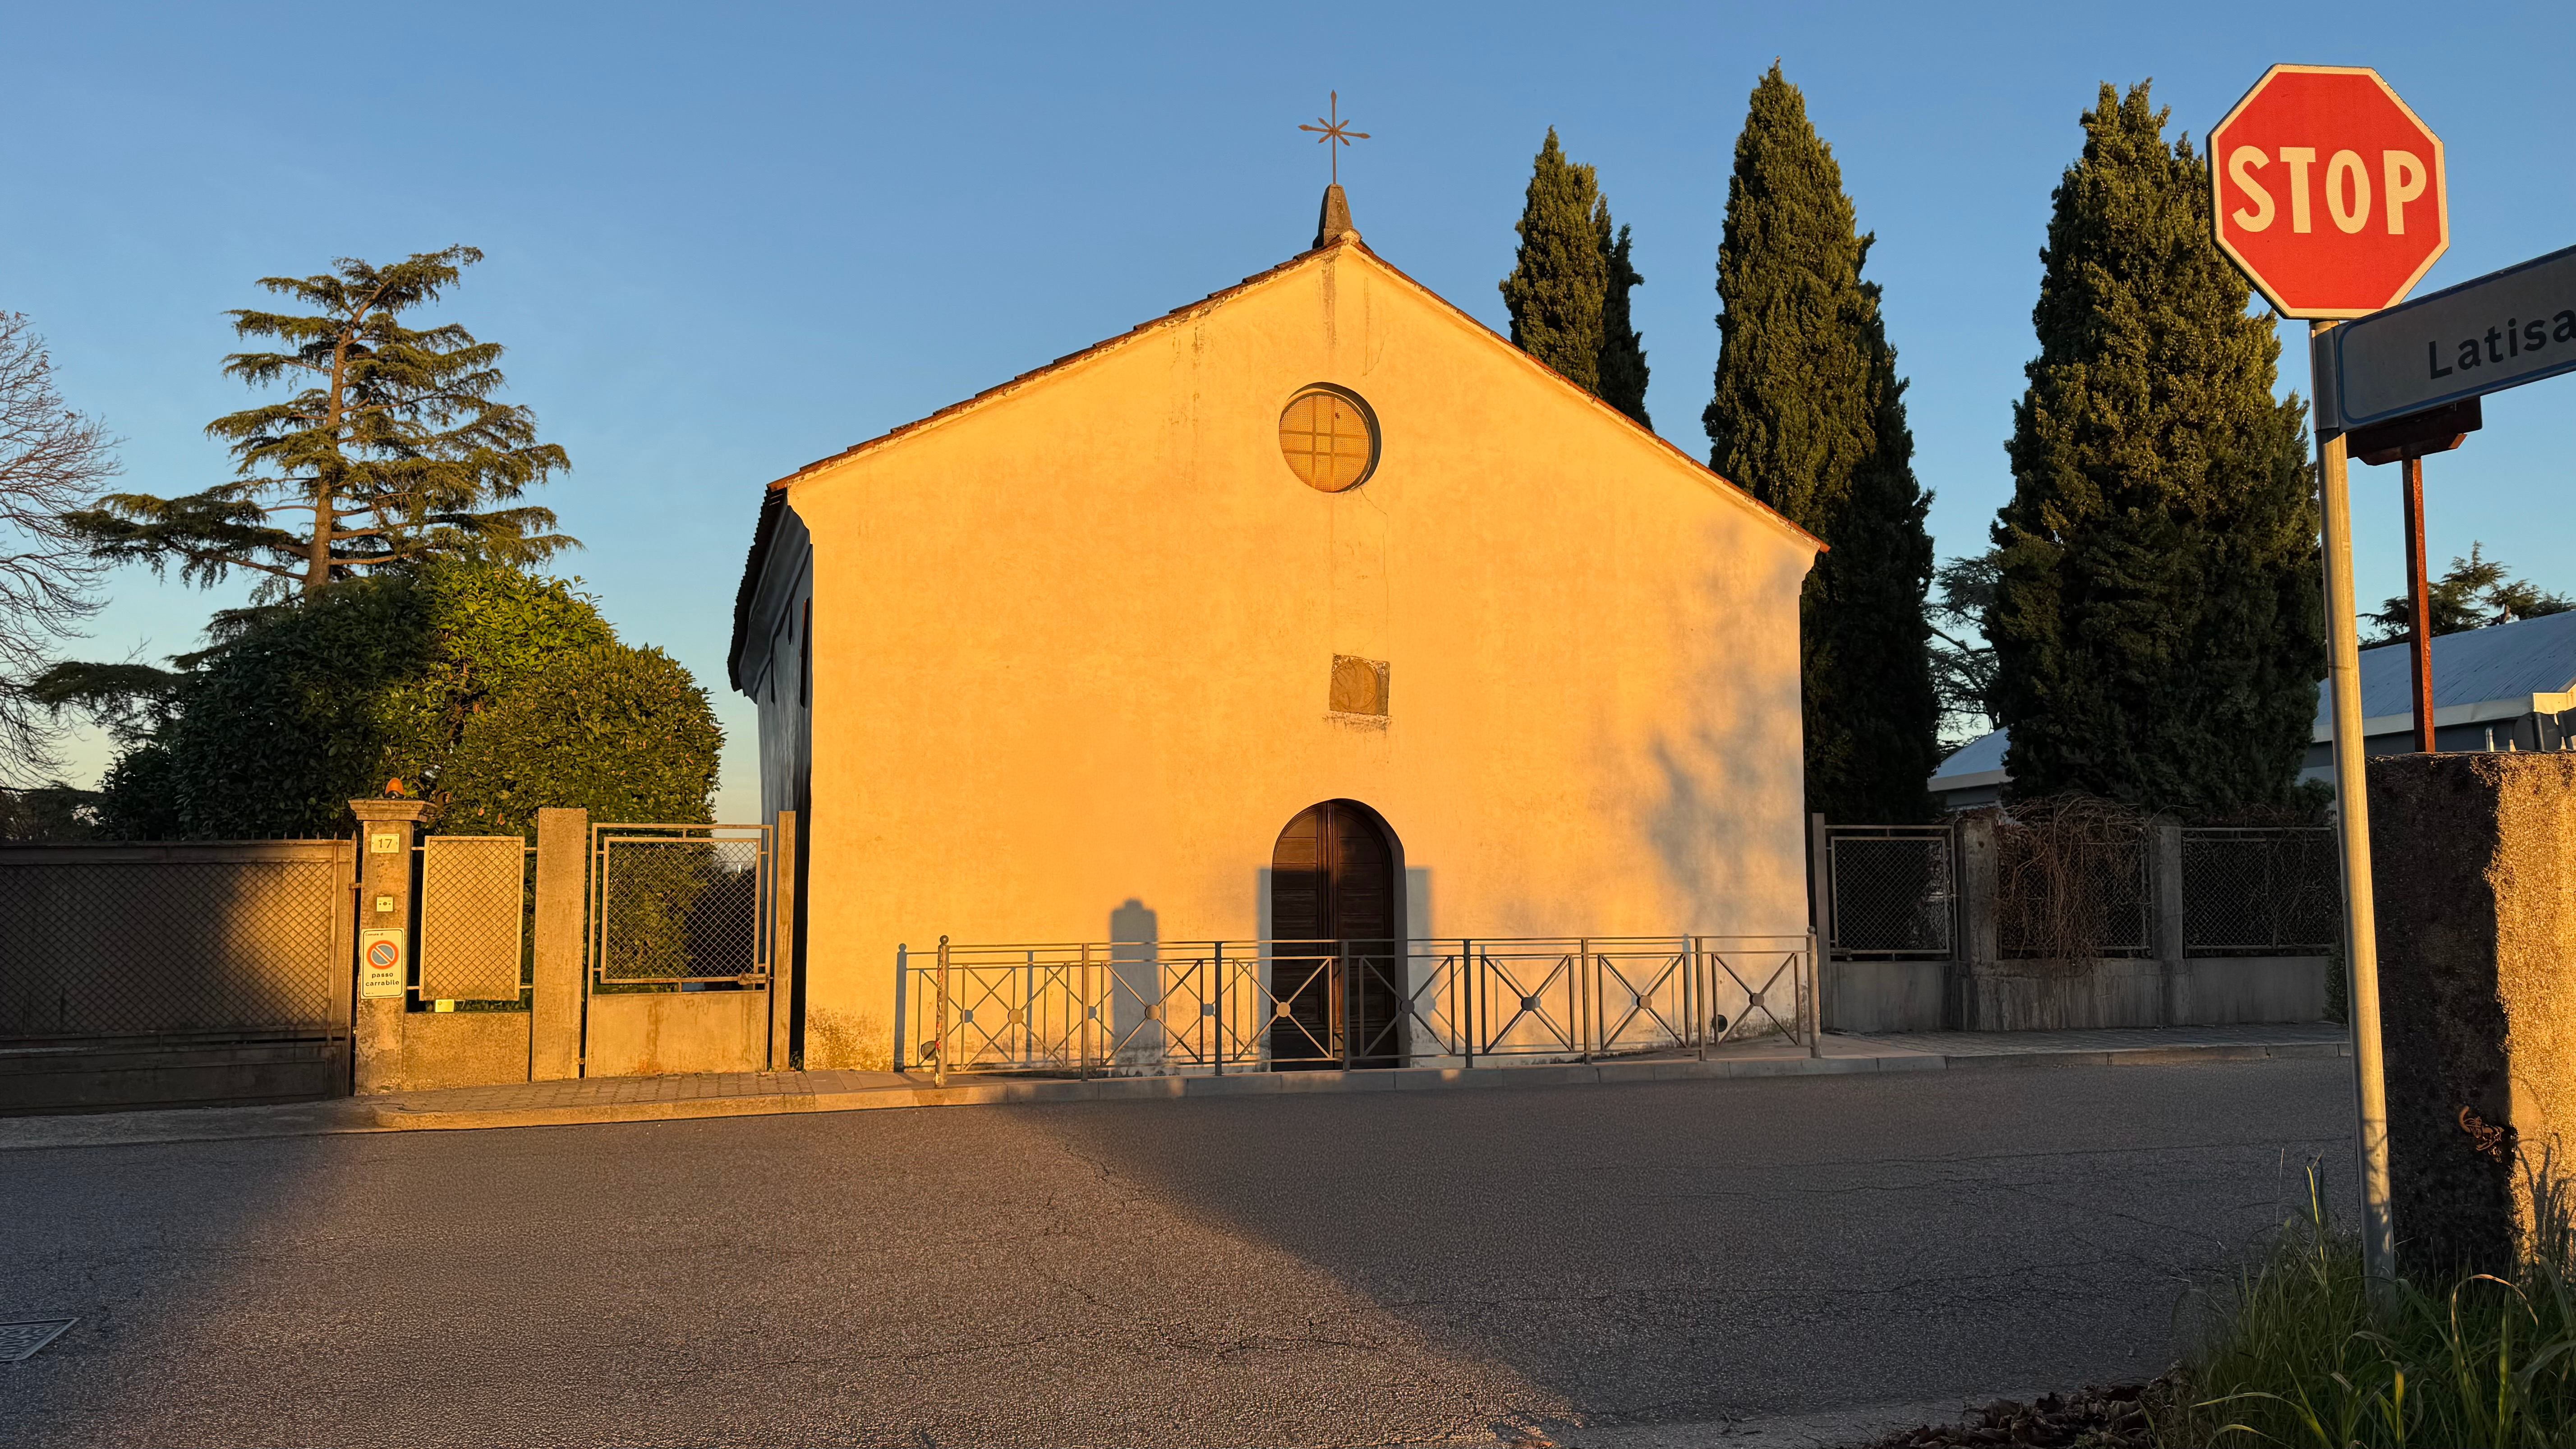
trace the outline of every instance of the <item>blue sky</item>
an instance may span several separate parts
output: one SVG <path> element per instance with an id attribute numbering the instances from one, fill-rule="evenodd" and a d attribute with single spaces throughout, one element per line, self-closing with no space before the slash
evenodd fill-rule
<path id="1" fill-rule="evenodd" d="M 749 707 L 722 688 L 729 606 L 764 482 L 1275 263 L 1309 240 L 1325 162 L 1298 125 L 1336 88 L 1367 140 L 1343 164 L 1357 224 L 1379 252 L 1496 327 L 1529 158 L 1552 123 L 1634 229 L 1656 425 L 1695 454 L 1717 345 L 1713 272 L 1732 146 L 1751 84 L 1776 55 L 1805 94 L 1869 229 L 1943 554 L 1975 550 L 2010 484 L 2002 448 L 2023 375 L 2047 204 L 2099 82 L 2152 78 L 2177 130 L 2199 135 L 2273 61 L 2375 65 L 2447 142 L 2454 242 L 2423 291 L 2576 242 L 2568 121 L 2553 68 L 2576 51 L 2576 5 L 2276 5 L 1297 7 L 40 6 L 19 0 L 6 13 L 10 83 L 0 90 L 0 308 L 27 312 L 51 343 L 65 394 L 121 434 L 129 488 L 186 493 L 226 473 L 203 424 L 247 400 L 217 369 L 231 342 L 224 309 L 258 304 L 254 278 L 468 242 L 487 252 L 445 314 L 506 347 L 512 388 L 576 464 L 545 498 L 590 548 L 568 560 L 628 639 L 666 646 L 713 688 L 731 737 L 720 809 L 737 818 L 755 806 Z M 2546 441 L 2576 393 L 2565 379 L 2488 400 L 2486 433 L 2428 466 L 2430 538 L 2438 562 L 2477 540 L 2546 587 L 2576 592 L 2568 450 Z M 234 590 L 189 591 L 126 569 L 81 654 L 173 653 Z M 2394 593 L 2403 577 L 2393 468 L 2356 471 L 2362 596 Z M 85 780 L 106 760 L 103 742 L 83 740 L 73 762 Z M 2305 363 L 2292 354 L 2283 387 L 2306 391 Z"/>

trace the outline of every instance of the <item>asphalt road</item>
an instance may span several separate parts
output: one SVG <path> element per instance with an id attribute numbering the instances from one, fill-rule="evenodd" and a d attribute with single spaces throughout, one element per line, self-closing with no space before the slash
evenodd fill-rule
<path id="1" fill-rule="evenodd" d="M 876 1112 L 629 1125 L 0 1151 L 0 1321 L 77 1313 L 75 1328 L 26 1363 L 0 1366 L 0 1440 L 13 1445 L 1078 1445 L 1707 1442 L 1741 1421 L 1836 1413 L 1859 1425 L 1908 1405 L 2152 1376 L 2173 1354 L 2177 1297 L 2295 1205 L 2312 1155 L 2348 1197 L 2349 1063 L 2330 1059 L 2151 1067 L 2012 1069 L 1885 1076 Z"/>

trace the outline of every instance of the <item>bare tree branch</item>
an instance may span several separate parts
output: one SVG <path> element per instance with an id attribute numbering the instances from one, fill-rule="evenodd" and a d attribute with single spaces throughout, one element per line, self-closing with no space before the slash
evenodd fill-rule
<path id="1" fill-rule="evenodd" d="M 52 642 L 77 635 L 79 623 L 99 607 L 93 593 L 101 566 L 64 516 L 93 505 L 102 485 L 117 473 L 113 439 L 99 422 L 71 410 L 54 389 L 49 355 L 25 315 L 0 311 L 0 784 L 36 785 L 54 766 L 61 727 L 53 712 L 28 691 L 48 665 Z"/>

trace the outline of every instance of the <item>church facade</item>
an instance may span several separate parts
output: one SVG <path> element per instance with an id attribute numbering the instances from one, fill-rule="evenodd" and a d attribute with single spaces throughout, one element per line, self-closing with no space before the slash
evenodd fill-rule
<path id="1" fill-rule="evenodd" d="M 1376 255 L 1346 227 L 1269 272 L 770 484 L 737 606 L 731 677 L 759 706 L 763 810 L 801 812 L 802 1015 L 808 1067 L 883 1067 L 894 1057 L 898 950 L 937 942 L 1110 941 L 1142 911 L 1162 940 L 1803 933 L 1806 919 L 1797 599 L 1819 544 L 1696 461 L 1549 370 Z"/>

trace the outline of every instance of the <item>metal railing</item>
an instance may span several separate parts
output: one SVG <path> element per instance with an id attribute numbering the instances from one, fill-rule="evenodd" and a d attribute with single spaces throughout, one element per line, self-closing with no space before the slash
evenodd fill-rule
<path id="1" fill-rule="evenodd" d="M 1955 939 L 1955 844 L 1952 830 L 1945 826 L 1832 826 L 1826 831 L 1826 867 L 1829 886 L 1825 927 L 1830 955 L 1835 959 L 1946 958 L 1953 954 Z"/>
<path id="2" fill-rule="evenodd" d="M 934 953 L 898 948 L 898 1067 L 928 1065 L 942 1082 L 951 1071 L 1095 1076 L 1577 1061 L 1660 1053 L 1705 1053 L 1729 1043 L 1770 1035 L 1817 1053 L 1813 937 L 1692 935 L 1651 938 L 1449 938 L 1400 941 L 1256 941 L 958 944 L 943 939 Z"/>
<path id="3" fill-rule="evenodd" d="M 2234 828 L 2191 827 L 2181 830 L 2181 865 L 2185 952 L 2186 956 L 2321 955 L 2333 949 L 2341 931 L 2340 865 L 2333 831 L 2320 827 Z"/>
<path id="4" fill-rule="evenodd" d="M 590 980 L 593 991 L 701 990 L 716 987 L 748 989 L 767 985 L 772 955 L 770 827 L 753 825 L 605 824 L 593 825 Z"/>

